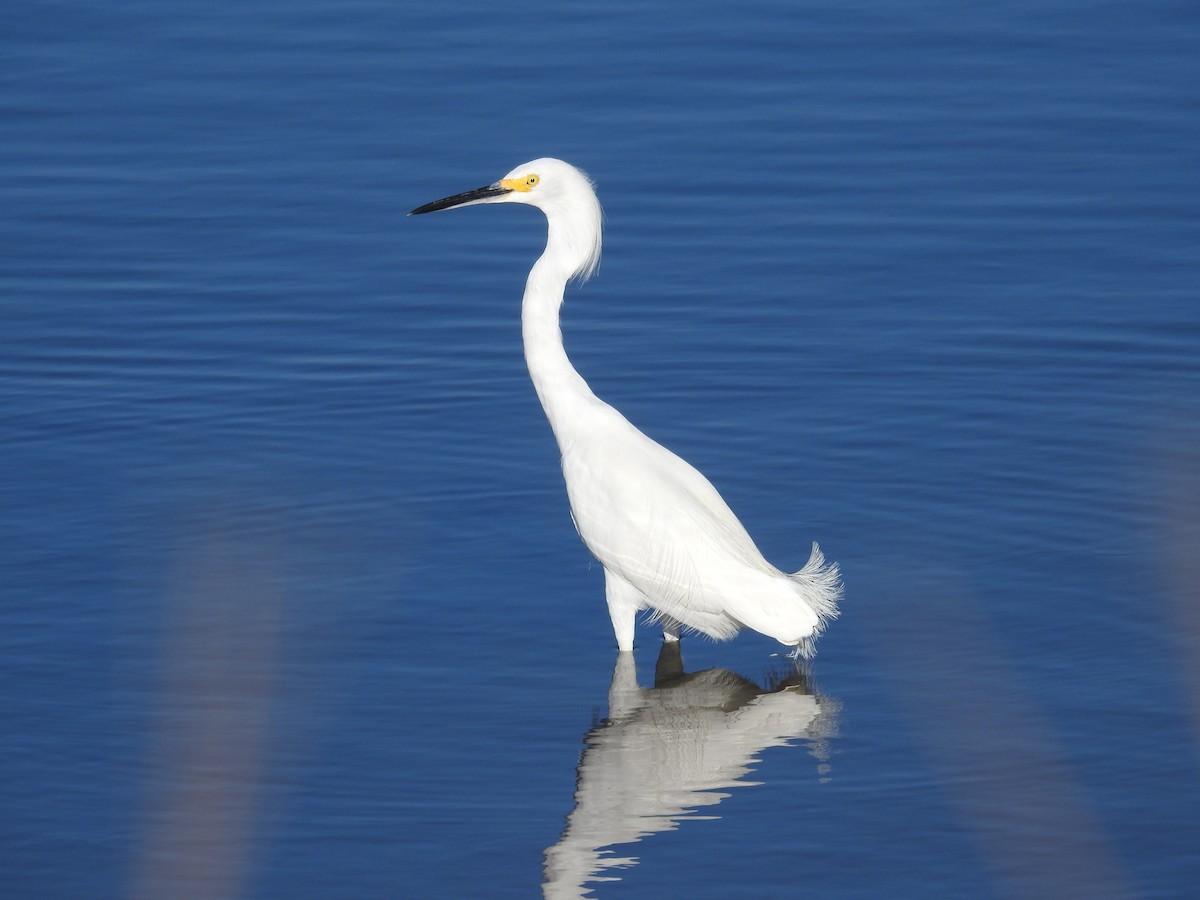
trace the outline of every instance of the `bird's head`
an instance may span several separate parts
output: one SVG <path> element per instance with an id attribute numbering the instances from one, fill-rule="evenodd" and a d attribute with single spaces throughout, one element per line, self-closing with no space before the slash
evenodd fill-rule
<path id="1" fill-rule="evenodd" d="M 412 210 L 410 216 L 466 206 L 499 203 L 519 203 L 536 207 L 544 212 L 550 224 L 550 241 L 546 253 L 556 250 L 567 261 L 574 277 L 586 280 L 598 266 L 601 246 L 602 212 L 591 181 L 582 171 L 558 159 L 542 158 L 518 166 L 494 183 L 428 203 Z"/>

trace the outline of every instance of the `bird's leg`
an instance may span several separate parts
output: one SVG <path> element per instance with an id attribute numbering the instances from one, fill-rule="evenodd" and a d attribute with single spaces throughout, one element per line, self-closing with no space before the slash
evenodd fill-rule
<path id="1" fill-rule="evenodd" d="M 634 637 L 636 614 L 645 602 L 641 592 L 619 576 L 606 569 L 606 599 L 619 651 L 632 651 Z"/>
<path id="2" fill-rule="evenodd" d="M 680 632 L 681 624 L 674 618 L 664 614 L 659 620 L 663 630 L 663 637 L 664 643 L 677 643 L 680 638 Z"/>
<path id="3" fill-rule="evenodd" d="M 608 711 L 607 724 L 611 725 L 634 714 L 648 704 L 648 694 L 638 685 L 635 655 L 631 652 L 618 652 L 616 660 L 608 698 Z"/>
<path id="4" fill-rule="evenodd" d="M 655 687 L 663 687 L 683 677 L 684 671 L 680 642 L 676 641 L 665 641 L 661 646 L 655 669 Z"/>

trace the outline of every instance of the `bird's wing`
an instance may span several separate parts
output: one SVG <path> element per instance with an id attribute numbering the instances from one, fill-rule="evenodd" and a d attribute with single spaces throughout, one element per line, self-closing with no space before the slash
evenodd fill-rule
<path id="1" fill-rule="evenodd" d="M 614 570 L 647 594 L 656 607 L 686 620 L 689 609 L 706 615 L 724 612 L 712 593 L 730 571 L 748 569 L 770 574 L 778 572 L 760 554 L 747 532 L 709 481 L 690 464 L 642 434 L 614 411 L 612 418 L 563 451 L 563 468 L 576 525 L 589 548 L 606 567 Z"/>

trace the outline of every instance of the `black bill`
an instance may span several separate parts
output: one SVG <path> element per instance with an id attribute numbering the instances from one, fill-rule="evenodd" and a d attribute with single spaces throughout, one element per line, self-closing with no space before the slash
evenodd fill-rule
<path id="1" fill-rule="evenodd" d="M 444 210 L 482 201 L 487 199 L 508 193 L 512 190 L 496 183 L 491 185 L 458 194 L 428 203 L 412 210 L 409 214 L 414 215 Z"/>

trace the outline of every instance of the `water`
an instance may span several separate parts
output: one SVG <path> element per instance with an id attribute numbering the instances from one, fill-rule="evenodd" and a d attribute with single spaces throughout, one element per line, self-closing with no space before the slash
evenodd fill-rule
<path id="1" fill-rule="evenodd" d="M 1200 877 L 1200 623 L 1197 619 L 1200 402 L 1197 14 L 1188 4 L 816 5 L 635 4 L 420 7 L 378 3 L 31 5 L 7 16 L 0 98 L 0 307 L 3 317 L 0 513 L 0 884 L 11 897 L 570 897 L 1183 896 Z M 609 217 L 601 276 L 567 298 L 567 348 L 599 394 L 711 476 L 771 560 L 795 568 L 815 538 L 845 571 L 847 598 L 810 671 L 794 672 L 771 642 L 750 633 L 727 645 L 685 639 L 682 660 L 660 659 L 653 629 L 640 631 L 636 671 L 617 668 L 598 569 L 572 532 L 551 437 L 522 367 L 517 300 L 545 227 L 528 209 L 469 210 L 407 221 L 412 206 L 487 182 L 536 155 L 561 155 L 595 176 Z"/>

